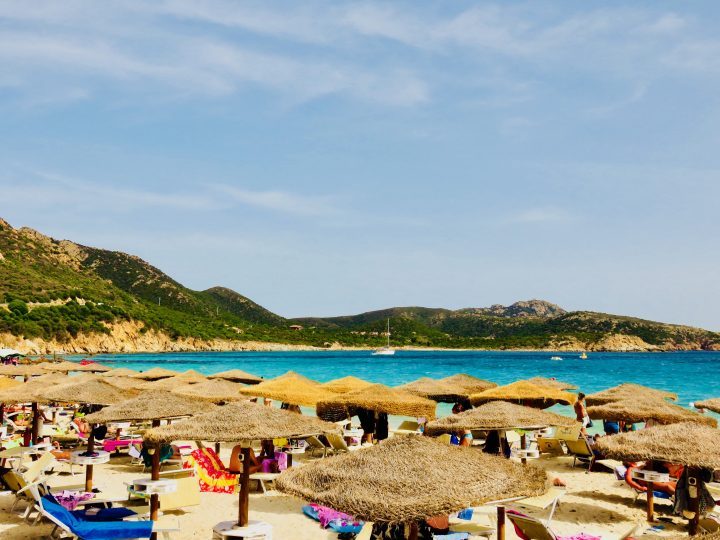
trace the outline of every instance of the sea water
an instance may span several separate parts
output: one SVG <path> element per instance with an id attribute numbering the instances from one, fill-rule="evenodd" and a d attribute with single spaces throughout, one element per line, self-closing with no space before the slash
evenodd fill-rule
<path id="1" fill-rule="evenodd" d="M 125 367 L 137 370 L 145 370 L 159 366 L 181 372 L 190 368 L 206 375 L 236 368 L 266 378 L 271 378 L 292 370 L 317 381 L 323 382 L 349 375 L 391 386 L 402 384 L 423 377 L 440 378 L 458 373 L 465 373 L 501 384 L 536 376 L 551 377 L 576 385 L 580 391 L 589 394 L 627 381 L 678 393 L 678 403 L 685 406 L 696 400 L 720 396 L 720 352 L 701 351 L 658 353 L 588 353 L 588 360 L 580 359 L 578 353 L 471 351 L 400 351 L 393 356 L 372 356 L 371 351 L 251 352 L 203 352 L 147 354 L 96 354 L 92 359 L 112 367 Z M 551 360 L 551 356 L 560 356 L 563 360 Z"/>

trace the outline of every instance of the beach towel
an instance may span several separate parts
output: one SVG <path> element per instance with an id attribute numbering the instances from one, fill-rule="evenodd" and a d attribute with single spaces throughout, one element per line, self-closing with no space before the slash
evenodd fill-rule
<path id="1" fill-rule="evenodd" d="M 201 491 L 206 492 L 225 493 L 234 494 L 238 486 L 239 476 L 228 472 L 225 468 L 220 459 L 212 448 L 203 448 L 191 452 L 183 466 L 185 468 L 193 468 L 198 478 Z"/>
<path id="2" fill-rule="evenodd" d="M 676 486 L 674 512 L 679 515 L 684 511 L 689 511 L 690 502 L 688 480 L 688 470 L 685 468 Z M 704 471 L 704 478 L 700 479 L 697 484 L 699 500 L 699 512 L 701 516 L 714 508 L 715 504 L 714 499 L 705 484 L 705 481 L 710 481 L 712 478 L 712 471 Z"/>
<path id="3" fill-rule="evenodd" d="M 74 491 L 63 490 L 53 494 L 55 501 L 66 509 L 71 511 L 76 509 L 79 503 L 93 498 L 95 494 L 91 493 Z"/>
<path id="4" fill-rule="evenodd" d="M 359 533 L 365 523 L 357 520 L 353 517 L 328 507 L 312 503 L 312 504 L 303 506 L 302 511 L 309 517 L 320 522 L 321 528 L 328 528 L 338 533 Z"/>

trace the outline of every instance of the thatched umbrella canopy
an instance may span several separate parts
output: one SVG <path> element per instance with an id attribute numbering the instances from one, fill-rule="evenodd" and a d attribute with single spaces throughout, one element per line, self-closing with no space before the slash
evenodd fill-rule
<path id="1" fill-rule="evenodd" d="M 69 380 L 66 375 L 59 373 L 47 373 L 47 374 L 36 377 L 18 385 L 0 390 L 0 404 L 2 404 L 2 416 L 4 416 L 4 408 L 5 404 L 32 403 L 32 415 L 33 417 L 32 430 L 25 430 L 24 443 L 27 447 L 30 443 L 36 444 L 38 439 L 39 431 L 39 413 L 38 404 L 50 402 L 42 394 L 48 387 Z"/>
<path id="2" fill-rule="evenodd" d="M 78 362 L 63 361 L 58 363 L 46 363 L 42 364 L 43 369 L 54 372 L 62 372 L 67 373 L 75 371 L 76 372 L 82 372 L 97 373 L 110 371 L 112 368 L 94 362 L 83 365 Z"/>
<path id="3" fill-rule="evenodd" d="M 249 398 L 239 393 L 246 386 L 223 379 L 212 379 L 195 384 L 186 384 L 172 390 L 173 393 L 189 396 L 217 403 L 233 401 L 247 400 Z"/>
<path id="4" fill-rule="evenodd" d="M 6 389 L 0 393 L 0 402 L 8 404 L 15 403 L 48 403 L 52 401 L 44 397 L 43 392 L 52 386 L 70 381 L 70 378 L 63 374 L 59 373 L 45 373 L 47 374 L 32 379 L 19 385 Z"/>
<path id="5" fill-rule="evenodd" d="M 222 379 L 234 382 L 249 384 L 258 384 L 264 381 L 262 378 L 239 369 L 232 369 L 222 372 L 213 374 L 208 376 L 209 379 Z"/>
<path id="6" fill-rule="evenodd" d="M 564 391 L 573 390 L 577 389 L 576 385 L 558 380 L 554 378 L 538 377 L 532 377 L 534 378 L 527 379 L 527 381 L 538 386 L 545 386 L 543 387 L 553 388 Z"/>
<path id="7" fill-rule="evenodd" d="M 569 405 L 574 402 L 574 395 L 556 389 L 538 386 L 526 381 L 518 381 L 507 385 L 494 388 L 470 396 L 471 403 L 475 406 L 492 401 L 507 401 L 537 408 L 547 408 L 558 403 Z"/>
<path id="8" fill-rule="evenodd" d="M 452 433 L 462 430 L 499 430 L 522 429 L 538 429 L 550 426 L 559 426 L 572 425 L 576 423 L 573 418 L 563 416 L 548 412 L 503 401 L 494 401 L 466 411 L 448 416 L 428 423 L 425 429 L 426 433 L 433 436 L 445 433 Z"/>
<path id="9" fill-rule="evenodd" d="M 456 386 L 451 385 L 442 381 L 432 379 L 428 377 L 423 377 L 416 380 L 397 387 L 397 389 L 425 398 L 438 402 L 443 402 L 454 403 L 468 399 L 470 394 L 466 391 Z"/>
<path id="10" fill-rule="evenodd" d="M 454 375 L 440 379 L 440 381 L 469 394 L 479 393 L 498 386 L 496 383 L 488 381 L 463 373 L 459 373 Z"/>
<path id="11" fill-rule="evenodd" d="M 503 499 L 538 495 L 546 491 L 547 477 L 545 471 L 535 466 L 525 466 L 471 449 L 442 444 L 428 437 L 406 436 L 398 435 L 372 447 L 307 464 L 300 468 L 286 470 L 276 481 L 277 490 L 324 505 L 367 521 L 412 523 L 439 515 L 447 515 L 465 508 Z"/>
<path id="12" fill-rule="evenodd" d="M 215 408 L 209 412 L 181 421 L 147 431 L 144 436 L 145 441 L 152 444 L 158 444 L 181 440 L 192 440 L 222 442 L 251 442 L 257 440 L 280 438 L 302 438 L 312 435 L 339 432 L 339 427 L 314 417 L 301 415 L 283 410 L 249 402 L 238 402 Z"/>
<path id="13" fill-rule="evenodd" d="M 253 396 L 267 398 L 295 405 L 306 406 L 315 406 L 320 400 L 329 399 L 337 395 L 325 389 L 318 383 L 296 373 L 290 372 L 274 379 L 268 380 L 256 385 L 244 388 L 241 392 L 247 396 Z"/>
<path id="14" fill-rule="evenodd" d="M 123 391 L 103 380 L 94 379 L 78 382 L 74 382 L 72 377 L 67 379 L 66 383 L 48 387 L 39 394 L 49 401 L 55 402 L 85 404 L 100 405 L 110 405 L 122 402 L 137 394 L 137 392 L 133 392 Z"/>
<path id="15" fill-rule="evenodd" d="M 171 377 L 178 375 L 178 371 L 174 371 L 164 368 L 156 367 L 148 370 L 139 372 L 132 376 L 139 379 L 150 380 L 155 380 L 164 378 Z"/>
<path id="16" fill-rule="evenodd" d="M 396 389 L 379 384 L 374 384 L 364 389 L 344 394 L 335 395 L 329 399 L 318 400 L 316 410 L 319 417 L 329 421 L 338 421 L 355 415 L 357 410 L 361 409 L 394 415 L 416 417 L 435 418 L 436 402 Z"/>
<path id="17" fill-rule="evenodd" d="M 17 376 L 26 377 L 44 375 L 49 372 L 43 367 L 46 363 L 41 364 L 30 364 L 8 365 L 0 365 L 0 375 L 12 377 L 19 377 Z"/>
<path id="18" fill-rule="evenodd" d="M 600 419 L 614 421 L 645 422 L 649 420 L 653 420 L 661 424 L 668 424 L 686 422 L 692 422 L 717 427 L 717 422 L 714 418 L 700 414 L 668 402 L 664 399 L 655 397 L 656 398 L 613 401 L 602 405 L 591 406 L 586 409 L 591 419 Z"/>
<path id="19" fill-rule="evenodd" d="M 116 387 L 121 389 L 138 390 L 142 390 L 145 383 L 146 385 L 146 381 L 141 380 L 131 376 L 103 376 L 102 380 Z"/>
<path id="20" fill-rule="evenodd" d="M 340 432 L 340 427 L 312 417 L 305 416 L 248 402 L 238 402 L 218 408 L 208 413 L 168 426 L 149 430 L 144 437 L 147 442 L 157 444 L 178 440 L 210 440 L 218 442 L 237 442 L 243 445 L 242 451 L 244 466 L 240 484 L 240 492 L 238 525 L 245 526 L 248 522 L 248 485 L 250 473 L 250 443 L 255 440 L 270 439 L 282 437 L 289 438 L 301 438 L 313 435 Z"/>
<path id="21" fill-rule="evenodd" d="M 344 377 L 332 380 L 321 385 L 325 389 L 337 393 L 345 393 L 364 389 L 374 384 L 354 376 L 346 376 Z"/>
<path id="22" fill-rule="evenodd" d="M 171 391 L 180 386 L 191 384 L 196 384 L 207 381 L 208 379 L 197 371 L 189 370 L 170 377 L 141 383 L 139 386 L 142 390 L 164 390 Z"/>
<path id="23" fill-rule="evenodd" d="M 103 373 L 102 372 L 102 376 L 107 377 L 132 377 L 138 374 L 139 372 L 135 370 L 128 368 L 115 368 Z"/>
<path id="24" fill-rule="evenodd" d="M 595 447 L 604 454 L 614 459 L 626 461 L 661 461 L 708 469 L 720 469 L 720 430 L 692 423 L 677 423 L 669 425 L 655 426 L 637 431 L 600 438 Z"/>
<path id="25" fill-rule="evenodd" d="M 661 399 L 677 400 L 677 395 L 671 392 L 655 389 L 641 385 L 632 383 L 624 383 L 617 386 L 592 394 L 586 396 L 586 404 L 590 406 L 607 404 L 613 401 L 628 400 Z"/>
<path id="26" fill-rule="evenodd" d="M 720 413 L 720 398 L 713 398 L 695 402 L 694 406 L 699 409 L 707 409 L 716 413 Z"/>
<path id="27" fill-rule="evenodd" d="M 183 417 L 206 412 L 214 406 L 206 401 L 165 391 L 145 391 L 137 396 L 126 400 L 120 403 L 106 407 L 100 411 L 86 416 L 86 421 L 93 424 L 103 424 L 111 422 L 136 421 L 147 421 Z"/>
<path id="28" fill-rule="evenodd" d="M 8 389 L 22 384 L 22 382 L 14 378 L 0 376 L 0 390 Z"/>

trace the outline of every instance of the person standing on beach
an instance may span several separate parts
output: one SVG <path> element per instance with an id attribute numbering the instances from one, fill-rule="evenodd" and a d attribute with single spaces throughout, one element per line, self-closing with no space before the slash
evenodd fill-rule
<path id="1" fill-rule="evenodd" d="M 582 424 L 581 432 L 583 436 L 587 437 L 587 432 L 586 428 L 590 425 L 590 419 L 587 412 L 585 404 L 585 394 L 581 392 L 578 393 L 576 402 L 574 404 L 574 409 L 576 416 L 576 420 Z"/>

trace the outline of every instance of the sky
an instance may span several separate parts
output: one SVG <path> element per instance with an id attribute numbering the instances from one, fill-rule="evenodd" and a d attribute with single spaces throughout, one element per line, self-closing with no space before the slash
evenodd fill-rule
<path id="1" fill-rule="evenodd" d="M 284 316 L 330 316 L 403 305 L 457 308 L 542 298 L 572 310 L 592 310 L 720 329 L 720 248 L 720 130 L 720 3 L 711 1 L 363 2 L 260 2 L 204 1 L 113 2 L 36 0 L 0 2 L 0 215 L 14 226 L 28 226 L 60 239 L 137 254 L 192 289 L 225 285 Z"/>

